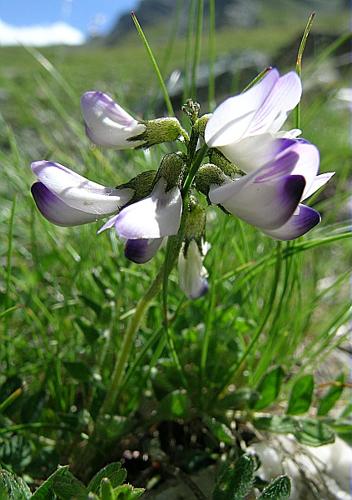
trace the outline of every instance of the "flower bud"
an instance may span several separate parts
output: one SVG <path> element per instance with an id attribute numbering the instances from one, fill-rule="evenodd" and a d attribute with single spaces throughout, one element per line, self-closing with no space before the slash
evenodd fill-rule
<path id="1" fill-rule="evenodd" d="M 212 115 L 210 113 L 208 114 L 202 115 L 196 122 L 194 126 L 195 131 L 203 138 L 204 138 L 205 129 L 208 122 L 208 121 Z"/>
<path id="2" fill-rule="evenodd" d="M 177 118 L 171 117 L 166 118 L 160 118 L 152 120 L 141 122 L 145 127 L 145 129 L 139 136 L 129 139 L 131 141 L 142 141 L 141 147 L 147 148 L 152 146 L 156 144 L 167 142 L 172 142 L 176 140 L 180 137 L 182 129 L 180 124 Z"/>
<path id="3" fill-rule="evenodd" d="M 210 162 L 220 168 L 224 174 L 232 178 L 236 178 L 236 177 L 245 175 L 245 173 L 236 165 L 230 162 L 219 150 L 215 149 L 211 149 L 209 155 Z"/>
<path id="4" fill-rule="evenodd" d="M 221 185 L 230 180 L 219 167 L 213 164 L 209 163 L 201 166 L 198 171 L 195 177 L 195 185 L 197 190 L 208 196 L 209 190 L 211 185 Z"/>
<path id="5" fill-rule="evenodd" d="M 161 177 L 166 180 L 166 191 L 168 191 L 176 186 L 179 187 L 181 186 L 182 178 L 185 165 L 181 153 L 169 153 L 164 156 L 161 163 L 156 176 L 155 181 L 155 185 Z"/>

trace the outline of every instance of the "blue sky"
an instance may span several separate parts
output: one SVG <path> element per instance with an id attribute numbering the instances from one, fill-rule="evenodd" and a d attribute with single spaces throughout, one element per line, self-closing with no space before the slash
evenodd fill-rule
<path id="1" fill-rule="evenodd" d="M 111 28 L 118 14 L 129 11 L 137 6 L 139 0 L 0 0 L 0 20 L 14 26 L 28 26 L 42 24 L 50 24 L 59 21 L 63 21 L 73 26 L 86 34 L 90 33 L 92 29 L 99 32 L 105 32 Z"/>

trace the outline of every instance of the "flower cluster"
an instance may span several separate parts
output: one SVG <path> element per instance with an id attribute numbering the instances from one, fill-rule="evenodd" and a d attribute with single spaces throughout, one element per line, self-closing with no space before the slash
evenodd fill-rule
<path id="1" fill-rule="evenodd" d="M 158 169 L 144 172 L 122 185 L 115 187 L 106 187 L 82 177 L 65 166 L 49 161 L 39 161 L 32 164 L 32 170 L 38 179 L 32 186 L 33 197 L 42 215 L 52 223 L 63 226 L 80 225 L 110 216 L 98 232 L 113 228 L 124 243 L 126 258 L 140 264 L 150 261 L 166 237 L 180 235 L 178 264 L 180 287 L 189 298 L 198 298 L 208 290 L 207 273 L 202 263 L 209 245 L 205 242 L 206 203 L 217 205 L 225 211 L 253 225 L 272 238 L 282 240 L 291 240 L 304 234 L 320 222 L 320 216 L 317 211 L 301 202 L 313 194 L 329 180 L 333 173 L 319 174 L 319 150 L 300 136 L 301 131 L 296 129 L 288 131 L 281 130 L 289 112 L 299 103 L 302 91 L 301 82 L 296 73 L 290 72 L 281 77 L 276 69 L 271 69 L 261 81 L 243 93 L 227 99 L 210 115 L 198 116 L 199 106 L 190 101 L 185 108 L 192 126 L 190 138 L 176 118 L 163 118 L 139 122 L 103 92 L 88 91 L 82 96 L 81 105 L 87 135 L 94 144 L 119 150 L 129 148 L 150 147 L 155 144 L 179 140 L 186 152 L 171 153 L 164 156 Z"/>

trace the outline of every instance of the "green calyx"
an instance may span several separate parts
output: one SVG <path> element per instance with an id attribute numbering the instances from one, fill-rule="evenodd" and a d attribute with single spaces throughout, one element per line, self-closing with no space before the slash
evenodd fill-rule
<path id="1" fill-rule="evenodd" d="M 166 118 L 161 118 L 140 122 L 146 127 L 145 131 L 141 134 L 128 140 L 137 141 L 144 141 L 144 144 L 140 147 L 148 148 L 156 144 L 167 142 L 172 142 L 177 140 L 182 134 L 182 128 L 177 118 L 171 117 Z"/>
<path id="2" fill-rule="evenodd" d="M 224 173 L 219 167 L 211 163 L 201 165 L 195 177 L 195 186 L 197 190 L 208 196 L 210 185 L 221 185 L 228 181 L 228 177 Z"/>
<path id="3" fill-rule="evenodd" d="M 206 114 L 202 116 L 195 122 L 194 127 L 194 128 L 198 135 L 204 138 L 205 130 L 207 123 L 211 116 L 211 114 Z"/>
<path id="4" fill-rule="evenodd" d="M 201 254 L 203 253 L 202 247 L 202 243 L 205 239 L 206 219 L 206 213 L 205 209 L 201 206 L 195 196 L 192 195 L 189 197 L 189 201 L 187 209 L 187 214 L 185 219 L 184 238 L 184 246 L 183 250 L 186 255 L 188 247 L 192 240 L 195 240 Z"/>
<path id="5" fill-rule="evenodd" d="M 220 168 L 224 174 L 231 178 L 235 178 L 236 177 L 245 175 L 245 173 L 237 166 L 229 161 L 219 150 L 215 149 L 211 149 L 209 155 L 210 162 Z"/>
<path id="6" fill-rule="evenodd" d="M 185 165 L 182 153 L 169 153 L 164 156 L 162 160 L 156 176 L 154 184 L 156 184 L 160 178 L 164 178 L 166 181 L 166 191 L 168 191 L 176 186 L 181 187 L 182 180 L 185 167 Z"/>
<path id="7" fill-rule="evenodd" d="M 149 170 L 139 174 L 128 182 L 124 184 L 117 186 L 118 189 L 122 189 L 127 188 L 134 190 L 134 194 L 132 198 L 128 204 L 134 203 L 150 195 L 153 188 L 156 174 L 156 170 Z"/>

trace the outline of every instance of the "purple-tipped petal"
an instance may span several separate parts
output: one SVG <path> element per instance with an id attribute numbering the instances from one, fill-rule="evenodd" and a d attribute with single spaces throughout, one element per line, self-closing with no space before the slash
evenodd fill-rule
<path id="1" fill-rule="evenodd" d="M 320 215 L 317 211 L 312 208 L 302 204 L 300 204 L 295 214 L 282 226 L 276 229 L 272 230 L 265 230 L 264 233 L 271 237 L 275 239 L 282 240 L 291 240 L 300 237 L 306 233 L 319 223 L 321 219 Z"/>
<path id="2" fill-rule="evenodd" d="M 48 161 L 38 161 L 31 164 L 32 170 L 40 182 L 44 184 L 51 192 L 69 206 L 78 210 L 92 214 L 97 218 L 113 213 L 127 203 L 132 198 L 134 191 L 128 188 L 122 189 L 108 188 L 90 180 L 78 174 L 61 164 Z"/>
<path id="3" fill-rule="evenodd" d="M 177 234 L 180 225 L 182 209 L 182 198 L 181 193 L 178 187 L 173 188 L 165 193 L 166 183 L 165 179 L 161 178 L 153 189 L 151 195 L 136 203 L 131 204 L 120 212 L 116 219 L 115 228 L 119 236 L 126 239 L 152 239 Z"/>
<path id="4" fill-rule="evenodd" d="M 124 149 L 133 148 L 143 145 L 145 141 L 130 141 L 129 139 L 136 137 L 143 133 L 146 129 L 145 125 L 141 124 L 130 115 L 111 98 L 108 95 L 98 91 L 90 91 L 83 94 L 81 101 L 81 108 L 85 123 L 87 135 L 92 142 L 98 145 L 118 149 Z"/>
<path id="5" fill-rule="evenodd" d="M 295 144 L 289 148 L 289 151 L 293 151 L 297 153 L 299 157 L 297 162 L 292 172 L 292 175 L 300 175 L 304 176 L 306 182 L 306 186 L 303 194 L 301 199 L 305 199 L 308 195 L 306 194 L 311 191 L 311 187 L 315 180 L 319 169 L 320 158 L 319 151 L 314 145 L 297 139 Z"/>
<path id="6" fill-rule="evenodd" d="M 142 264 L 147 262 L 151 260 L 154 256 L 162 244 L 163 238 L 158 238 L 156 239 L 141 239 L 127 240 L 125 247 L 125 256 L 130 260 L 138 264 Z"/>
<path id="7" fill-rule="evenodd" d="M 81 98 L 81 105 L 84 116 L 89 118 L 92 113 L 95 118 L 98 114 L 103 113 L 121 125 L 127 127 L 132 126 L 136 120 L 120 106 L 108 95 L 100 91 L 86 91 Z"/>
<path id="8" fill-rule="evenodd" d="M 209 194 L 210 201 L 215 204 L 223 204 L 229 200 L 239 196 L 243 189 L 250 190 L 250 186 L 253 184 L 267 183 L 286 176 L 292 172 L 298 160 L 298 154 L 288 149 L 277 157 L 262 167 L 254 171 L 247 175 L 227 183 L 220 186 L 215 186 L 211 187 Z"/>
<path id="9" fill-rule="evenodd" d="M 228 198 L 220 203 L 224 208 L 233 215 L 238 217 L 253 225 L 263 229 L 275 229 L 281 226 L 291 217 L 298 205 L 302 195 L 305 185 L 305 180 L 303 176 L 295 176 L 289 175 L 267 182 L 250 182 L 244 185 L 240 191 L 236 192 L 234 196 Z M 214 198 L 213 194 L 222 187 L 226 188 L 229 184 L 215 188 L 211 188 L 209 192 L 210 201 L 214 202 Z M 233 181 L 234 184 L 239 181 Z"/>
<path id="10" fill-rule="evenodd" d="M 90 214 L 73 208 L 67 205 L 50 191 L 45 185 L 40 182 L 37 182 L 31 186 L 31 191 L 38 209 L 45 218 L 54 224 L 61 226 L 66 226 L 66 227 L 79 225 L 95 221 L 98 217 L 94 214 Z"/>

